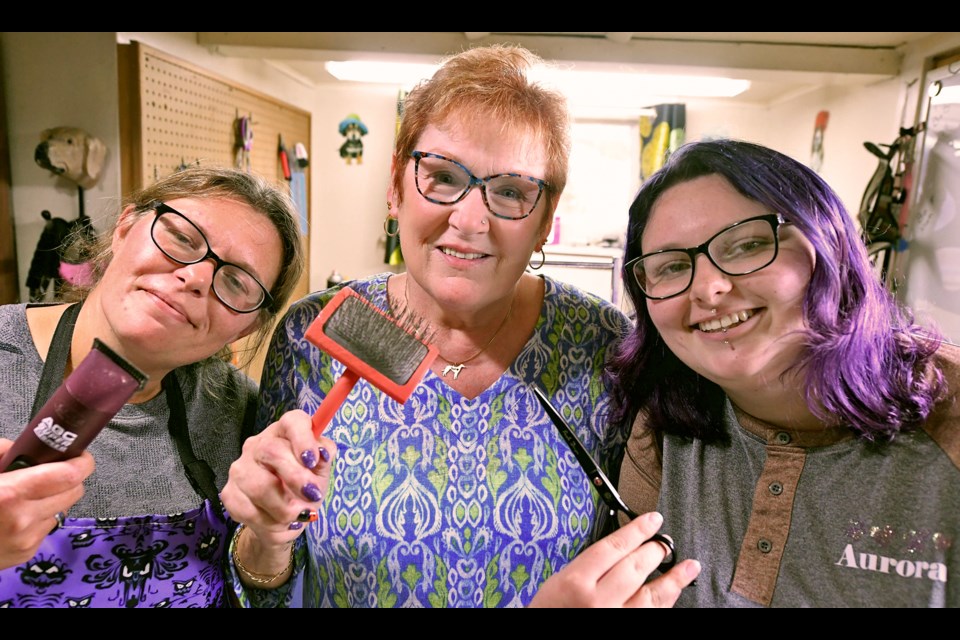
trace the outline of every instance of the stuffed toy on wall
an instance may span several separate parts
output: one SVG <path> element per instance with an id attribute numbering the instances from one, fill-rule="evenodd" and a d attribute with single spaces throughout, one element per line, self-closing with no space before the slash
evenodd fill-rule
<path id="1" fill-rule="evenodd" d="M 347 164 L 349 164 L 354 161 L 358 164 L 362 164 L 363 150 L 362 136 L 368 134 L 368 128 L 359 118 L 356 114 L 350 114 L 347 118 L 340 122 L 339 127 L 339 133 L 347 138 L 339 149 L 340 156 L 345 159 Z"/>
<path id="2" fill-rule="evenodd" d="M 57 175 L 72 181 L 82 188 L 90 188 L 97 182 L 103 169 L 107 149 L 103 142 L 80 128 L 65 126 L 60 126 L 44 130 L 41 134 L 41 141 L 35 149 L 35 160 L 38 165 Z"/>

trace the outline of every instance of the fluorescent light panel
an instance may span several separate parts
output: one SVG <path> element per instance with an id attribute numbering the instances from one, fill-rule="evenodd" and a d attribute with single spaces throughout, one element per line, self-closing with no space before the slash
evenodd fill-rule
<path id="1" fill-rule="evenodd" d="M 431 77 L 439 66 L 435 64 L 371 61 L 364 60 L 352 61 L 327 61 L 324 66 L 327 72 L 339 80 L 383 84 L 393 84 L 406 88 L 410 88 L 419 81 Z"/>
<path id="2" fill-rule="evenodd" d="M 748 89 L 751 83 L 747 80 L 708 76 L 672 75 L 599 71 L 595 72 L 549 69 L 543 69 L 533 75 L 542 82 L 555 86 L 575 101 L 581 96 L 595 103 L 601 98 L 604 102 L 618 103 L 664 97 L 735 97 Z M 353 61 L 325 62 L 326 71 L 340 80 L 373 83 L 384 83 L 409 88 L 419 81 L 430 77 L 439 66 L 432 64 L 357 60 Z"/>

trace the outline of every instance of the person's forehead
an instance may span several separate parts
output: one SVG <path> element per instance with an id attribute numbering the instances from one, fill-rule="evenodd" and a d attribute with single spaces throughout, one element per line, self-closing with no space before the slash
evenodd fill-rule
<path id="1" fill-rule="evenodd" d="M 735 222 L 767 212 L 762 205 L 743 196 L 723 177 L 715 174 L 696 178 L 676 184 L 665 190 L 651 208 L 650 215 L 644 230 L 643 239 L 645 246 L 650 242 L 669 242 L 674 239 L 690 242 L 701 242 L 710 236 Z"/>
<path id="2" fill-rule="evenodd" d="M 418 142 L 418 148 L 442 154 L 462 162 L 472 171 L 486 174 L 508 170 L 538 176 L 544 173 L 547 165 L 547 157 L 544 140 L 530 131 L 520 131 L 507 134 L 497 122 L 475 123 L 472 127 L 458 126 L 454 121 L 446 123 L 441 127 L 432 125 L 426 127 Z"/>

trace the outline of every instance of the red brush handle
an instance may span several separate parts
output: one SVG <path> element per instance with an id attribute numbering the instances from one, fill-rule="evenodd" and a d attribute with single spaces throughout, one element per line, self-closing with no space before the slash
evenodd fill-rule
<path id="1" fill-rule="evenodd" d="M 316 438 L 320 436 L 341 406 L 360 377 L 358 373 L 348 368 L 335 383 L 315 413 L 312 418 L 313 433 Z"/>

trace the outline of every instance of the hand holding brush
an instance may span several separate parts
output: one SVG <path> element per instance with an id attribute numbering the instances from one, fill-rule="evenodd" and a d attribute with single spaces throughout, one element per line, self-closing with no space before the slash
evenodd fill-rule
<path id="1" fill-rule="evenodd" d="M 243 524 L 235 535 L 236 544 L 232 560 L 245 585 L 260 589 L 275 589 L 287 581 L 293 569 L 293 542 L 307 529 L 307 524 L 317 519 L 329 487 L 331 471 L 337 454 L 337 444 L 325 437 L 313 437 L 310 414 L 298 409 L 288 411 L 261 432 L 246 439 L 240 457 L 230 467 L 228 479 L 221 493 L 221 499 L 232 520 Z"/>
<path id="2" fill-rule="evenodd" d="M 337 445 L 321 434 L 361 377 L 403 404 L 438 354 L 437 350 L 423 339 L 427 324 L 410 313 L 401 312 L 395 317 L 389 316 L 348 287 L 344 287 L 327 304 L 308 329 L 306 336 L 308 340 L 345 365 L 345 369 L 312 417 L 299 409 L 289 411 L 262 432 L 245 440 L 241 457 L 231 465 L 228 481 L 221 493 L 221 498 L 232 519 L 245 525 L 237 532 L 233 563 L 245 584 L 258 588 L 277 588 L 288 580 L 292 570 L 292 541 L 302 534 L 306 524 L 317 518 L 317 510 L 326 493 Z"/>

